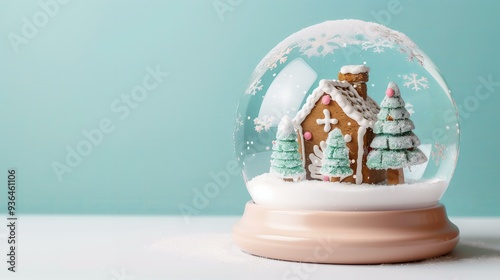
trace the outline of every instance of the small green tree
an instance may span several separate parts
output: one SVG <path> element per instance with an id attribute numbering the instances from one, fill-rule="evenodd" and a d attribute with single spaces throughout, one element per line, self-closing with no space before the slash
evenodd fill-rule
<path id="1" fill-rule="evenodd" d="M 379 113 L 373 130 L 376 135 L 370 145 L 372 149 L 367 157 L 367 166 L 372 169 L 387 169 L 388 183 L 392 185 L 404 183 L 404 180 L 402 168 L 408 167 L 426 162 L 427 158 L 420 149 L 416 148 L 421 144 L 419 139 L 412 131 L 415 127 L 413 121 L 409 119 L 410 115 L 406 108 L 398 87 L 394 82 L 390 82 L 386 91 L 386 95 L 381 104 L 381 109 Z"/>
<path id="2" fill-rule="evenodd" d="M 305 178 L 305 172 L 299 150 L 299 145 L 297 141 L 297 135 L 291 120 L 288 116 L 284 116 L 279 123 L 276 137 L 277 137 L 273 144 L 273 152 L 271 156 L 271 165 L 270 172 L 277 175 L 286 181 L 297 181 Z"/>
<path id="3" fill-rule="evenodd" d="M 349 154 L 349 150 L 346 145 L 344 138 L 340 129 L 336 128 L 328 134 L 326 142 L 327 146 L 323 153 L 323 157 L 320 172 L 324 177 L 324 181 L 340 181 L 342 178 L 353 174 L 353 171 L 350 167 Z"/>

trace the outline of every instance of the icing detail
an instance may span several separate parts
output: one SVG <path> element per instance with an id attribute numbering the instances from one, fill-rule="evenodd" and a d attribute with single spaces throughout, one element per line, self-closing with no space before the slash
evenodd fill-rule
<path id="1" fill-rule="evenodd" d="M 349 134 L 347 134 L 344 136 L 344 140 L 347 142 L 351 142 L 352 138 L 353 137 Z"/>
<path id="2" fill-rule="evenodd" d="M 319 145 L 314 145 L 313 149 L 313 153 L 309 153 L 309 158 L 311 161 L 313 163 L 308 165 L 308 169 L 310 172 L 310 176 L 313 178 L 317 179 L 322 180 L 323 176 L 320 172 L 321 164 L 321 162 L 323 158 L 323 151 L 326 147 L 326 143 L 325 141 L 321 141 Z"/>
<path id="3" fill-rule="evenodd" d="M 363 180 L 362 169 L 362 160 L 364 152 L 364 136 L 366 132 L 366 127 L 360 126 L 358 130 L 358 156 L 357 160 L 356 177 L 356 184 L 361 184 Z"/>
<path id="4" fill-rule="evenodd" d="M 331 129 L 331 124 L 337 124 L 338 122 L 338 120 L 334 118 L 331 118 L 330 113 L 331 112 L 327 109 L 324 109 L 323 111 L 324 115 L 324 119 L 317 119 L 316 122 L 319 126 L 320 125 L 324 124 L 324 130 L 325 132 L 329 132 Z"/>
<path id="5" fill-rule="evenodd" d="M 305 170 L 305 164 L 306 160 L 304 154 L 305 156 L 305 148 L 304 139 L 302 131 L 302 127 L 300 126 L 297 127 L 298 132 L 298 136 L 300 139 L 300 148 L 301 154 L 300 152 L 302 159 L 302 165 L 304 168 Z"/>
<path id="6" fill-rule="evenodd" d="M 304 134 L 304 138 L 307 142 L 308 141 L 312 139 L 312 133 L 308 131 L 307 130 Z"/>
<path id="7" fill-rule="evenodd" d="M 349 74 L 347 73 L 353 74 L 368 73 L 370 70 L 370 68 L 365 65 L 347 65 L 342 67 L 341 66 L 340 73 L 345 74 Z"/>

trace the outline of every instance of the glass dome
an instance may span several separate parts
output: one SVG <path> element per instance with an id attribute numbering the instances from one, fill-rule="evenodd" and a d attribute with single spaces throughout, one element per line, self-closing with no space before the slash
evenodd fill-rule
<path id="1" fill-rule="evenodd" d="M 257 66 L 239 103 L 234 133 L 236 154 L 247 188 L 255 203 L 276 208 L 310 210 L 397 210 L 427 207 L 437 204 L 448 186 L 454 171 L 459 151 L 459 120 L 457 110 L 449 89 L 433 62 L 406 35 L 378 24 L 356 20 L 339 20 L 325 22 L 304 29 L 288 37 L 269 52 Z"/>

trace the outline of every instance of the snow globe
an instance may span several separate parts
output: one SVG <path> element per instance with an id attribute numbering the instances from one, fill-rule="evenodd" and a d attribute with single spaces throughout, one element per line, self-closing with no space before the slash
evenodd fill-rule
<path id="1" fill-rule="evenodd" d="M 448 219 L 444 205 L 439 203 L 451 180 L 459 154 L 459 117 L 450 90 L 434 64 L 426 54 L 404 34 L 379 24 L 355 20 L 336 20 L 311 26 L 291 35 L 270 51 L 258 65 L 239 104 L 234 134 L 236 155 L 248 190 L 253 200 L 246 204 L 243 216 L 233 228 L 233 239 L 243 251 L 263 257 L 300 262 L 362 264 L 404 262 L 436 257 L 450 252 L 458 243 L 459 229 Z"/>

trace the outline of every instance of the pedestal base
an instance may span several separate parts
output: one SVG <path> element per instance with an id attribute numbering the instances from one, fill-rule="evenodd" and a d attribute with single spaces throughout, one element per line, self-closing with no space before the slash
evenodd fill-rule
<path id="1" fill-rule="evenodd" d="M 391 211 L 314 211 L 274 209 L 257 205 L 250 201 L 246 205 L 243 217 L 233 228 L 233 239 L 242 250 L 251 254 L 269 258 L 291 261 L 317 263 L 356 264 L 375 264 L 414 261 L 439 256 L 450 252 L 457 245 L 459 238 L 459 229 L 449 221 L 444 206 L 440 204 L 433 207 L 413 210 Z"/>

